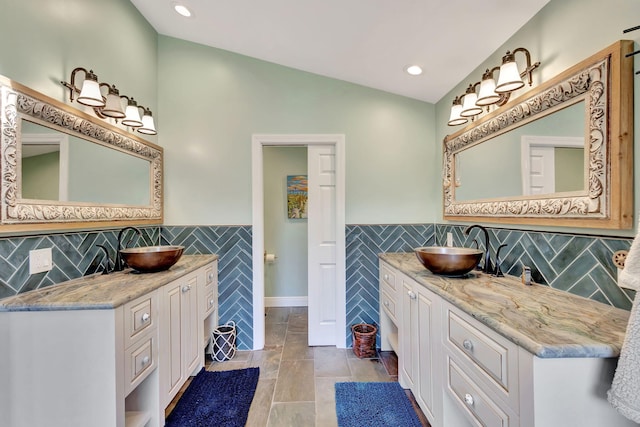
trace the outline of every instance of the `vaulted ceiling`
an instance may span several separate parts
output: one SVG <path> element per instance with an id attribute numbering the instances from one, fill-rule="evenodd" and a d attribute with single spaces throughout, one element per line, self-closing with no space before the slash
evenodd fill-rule
<path id="1" fill-rule="evenodd" d="M 181 2 L 191 10 L 193 16 L 186 18 L 173 11 L 177 0 L 130 0 L 160 34 L 214 47 L 297 69 L 433 103 L 438 101 L 497 49 L 546 4 L 549 0 L 250 0 L 185 0 Z M 425 70 L 420 76 L 411 76 L 403 70 L 411 64 L 419 65 Z"/>

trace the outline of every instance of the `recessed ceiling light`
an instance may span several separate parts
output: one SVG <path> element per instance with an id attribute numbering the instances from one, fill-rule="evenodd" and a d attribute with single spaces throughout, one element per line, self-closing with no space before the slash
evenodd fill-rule
<path id="1" fill-rule="evenodd" d="M 409 74 L 415 76 L 421 75 L 423 71 L 421 67 L 417 65 L 411 65 L 406 67 L 405 66 L 405 71 Z"/>
<path id="2" fill-rule="evenodd" d="M 188 17 L 187 18 L 192 16 L 192 12 L 184 5 L 179 3 L 174 3 L 173 6 L 174 10 L 179 14 L 184 17 Z"/>

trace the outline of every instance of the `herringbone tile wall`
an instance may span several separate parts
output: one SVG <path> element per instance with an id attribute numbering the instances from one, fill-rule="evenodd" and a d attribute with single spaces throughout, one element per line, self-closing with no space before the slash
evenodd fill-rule
<path id="1" fill-rule="evenodd" d="M 214 253 L 219 256 L 218 268 L 219 316 L 220 325 L 232 320 L 236 323 L 237 341 L 237 348 L 247 350 L 253 348 L 253 323 L 252 240 L 251 226 L 195 226 L 191 227 L 162 227 L 162 240 L 172 244 L 185 246 L 185 254 L 205 254 Z"/>
<path id="2" fill-rule="evenodd" d="M 635 292 L 617 287 L 617 270 L 612 261 L 612 254 L 619 250 L 629 250 L 632 239 L 613 238 L 492 228 L 488 228 L 490 242 L 492 262 L 495 262 L 495 254 L 500 245 L 507 245 L 500 250 L 501 270 L 506 274 L 521 276 L 522 266 L 530 266 L 534 281 L 555 288 L 621 308 L 630 309 Z M 436 225 L 436 242 L 440 245 L 446 244 L 446 234 L 452 232 L 454 246 L 473 247 L 475 238 L 482 249 L 484 247 L 484 238 L 478 229 L 471 230 L 470 235 L 463 234 L 467 226 L 447 225 Z"/>
<path id="3" fill-rule="evenodd" d="M 346 229 L 346 298 L 347 342 L 348 347 L 352 345 L 351 325 L 360 323 L 379 324 L 379 297 L 378 254 L 384 252 L 408 252 L 416 247 L 433 245 L 435 240 L 434 225 L 348 225 Z"/>
<path id="4" fill-rule="evenodd" d="M 104 251 L 95 245 L 104 245 L 110 254 L 111 260 L 115 259 L 117 240 L 119 230 L 107 230 L 103 231 L 43 235 L 26 237 L 0 238 L 0 299 L 30 290 L 42 288 L 57 283 L 95 273 L 104 267 Z M 53 269 L 47 272 L 29 275 L 29 251 L 42 248 L 52 248 Z M 159 227 L 139 227 L 142 236 L 138 237 L 132 232 L 128 232 L 122 236 L 125 243 L 133 236 L 128 246 L 158 245 L 160 232 Z"/>
<path id="5" fill-rule="evenodd" d="M 619 249 L 628 250 L 632 240 L 628 239 L 489 228 L 493 260 L 497 248 L 504 243 L 508 245 L 501 249 L 502 269 L 506 274 L 519 275 L 523 264 L 531 267 L 534 281 L 629 310 L 634 293 L 630 291 L 624 291 L 616 286 L 616 271 L 611 261 L 612 254 Z M 6 297 L 86 275 L 100 270 L 104 254 L 95 244 L 106 245 L 113 259 L 119 229 L 102 231 L 5 238 L 0 238 L 0 298 Z M 220 319 L 222 323 L 232 319 L 238 326 L 238 349 L 250 349 L 253 345 L 251 226 L 194 226 L 190 227 L 143 227 L 141 241 L 133 240 L 130 245 L 180 244 L 185 246 L 187 254 L 215 253 L 220 256 L 219 267 Z M 346 230 L 347 326 L 360 322 L 378 323 L 378 253 L 385 252 L 411 251 L 416 246 L 446 244 L 446 232 L 451 232 L 456 246 L 472 246 L 474 238 L 483 246 L 483 240 L 476 229 L 468 237 L 464 233 L 465 226 L 442 224 L 416 225 L 348 225 Z M 28 270 L 28 250 L 52 247 L 54 267 L 51 271 L 30 276 Z M 351 332 L 347 329 L 347 345 L 351 345 Z"/>

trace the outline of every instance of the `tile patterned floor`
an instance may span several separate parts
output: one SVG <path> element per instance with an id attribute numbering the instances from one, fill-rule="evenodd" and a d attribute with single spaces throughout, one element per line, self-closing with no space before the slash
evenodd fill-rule
<path id="1" fill-rule="evenodd" d="M 265 349 L 257 351 L 239 351 L 232 360 L 224 362 L 207 362 L 207 370 L 214 371 L 238 369 L 249 367 L 260 367 L 260 377 L 247 422 L 247 427 L 337 427 L 334 386 L 336 382 L 351 381 L 397 381 L 397 359 L 393 353 L 385 352 L 377 359 L 358 359 L 350 349 L 337 349 L 333 347 L 308 347 L 307 342 L 307 307 L 288 307 L 284 308 L 267 308 L 265 323 Z M 415 403 L 412 395 L 407 392 L 424 426 L 428 426 L 426 419 Z M 167 415 L 180 397 L 180 393 L 167 409 Z"/>

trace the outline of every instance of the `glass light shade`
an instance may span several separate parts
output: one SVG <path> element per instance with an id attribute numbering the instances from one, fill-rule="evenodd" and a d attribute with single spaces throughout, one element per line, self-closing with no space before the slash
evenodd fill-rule
<path id="1" fill-rule="evenodd" d="M 511 92 L 520 88 L 524 86 L 524 83 L 521 78 L 515 61 L 511 61 L 509 62 L 503 62 L 500 68 L 498 81 L 495 90 L 496 93 L 506 93 Z"/>
<path id="2" fill-rule="evenodd" d="M 135 127 L 139 127 L 143 125 L 140 116 L 138 107 L 136 101 L 132 99 L 128 99 L 128 104 L 125 110 L 126 117 L 122 120 L 122 124 L 126 126 Z"/>
<path id="3" fill-rule="evenodd" d="M 496 84 L 493 78 L 489 77 L 490 78 L 483 79 L 481 82 L 480 88 L 476 105 L 483 106 L 491 105 L 497 103 L 501 99 L 500 95 L 496 94 L 495 91 Z"/>
<path id="4" fill-rule="evenodd" d="M 142 126 L 137 129 L 137 131 L 143 134 L 150 135 L 156 135 L 157 133 L 156 128 L 155 130 L 154 122 L 151 111 L 145 110 L 142 117 Z"/>
<path id="5" fill-rule="evenodd" d="M 454 104 L 451 109 L 450 120 L 449 118 L 448 125 L 451 126 L 455 126 L 464 124 L 468 122 L 468 119 L 464 117 L 461 117 L 462 105 L 459 103 L 454 103 Z"/>
<path id="6" fill-rule="evenodd" d="M 106 103 L 104 107 L 100 112 L 105 116 L 115 118 L 122 118 L 126 117 L 126 116 L 122 108 L 121 99 L 118 90 L 114 87 L 110 87 L 108 94 L 106 98 Z"/>
<path id="7" fill-rule="evenodd" d="M 475 116 L 482 113 L 482 107 L 475 104 L 478 98 L 476 92 L 467 92 L 464 96 L 463 101 L 462 110 L 460 114 L 463 117 L 470 117 Z"/>
<path id="8" fill-rule="evenodd" d="M 84 105 L 95 107 L 101 107 L 105 105 L 105 102 L 100 91 L 99 85 L 97 81 L 97 77 L 94 73 L 88 72 L 84 81 L 80 94 L 77 99 L 78 102 Z"/>

